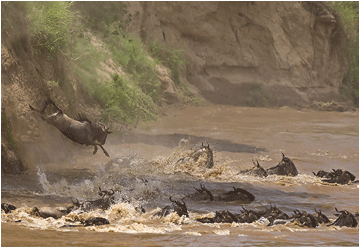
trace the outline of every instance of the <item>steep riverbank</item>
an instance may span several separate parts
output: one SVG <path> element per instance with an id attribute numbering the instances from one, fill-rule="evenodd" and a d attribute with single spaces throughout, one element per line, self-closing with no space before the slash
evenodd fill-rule
<path id="1" fill-rule="evenodd" d="M 324 3 L 316 2 L 214 2 L 204 4 L 200 2 L 157 2 L 137 3 L 130 4 L 132 10 L 142 10 L 139 17 L 140 21 L 133 24 L 133 30 L 141 34 L 142 39 L 148 44 L 155 39 L 180 49 L 184 49 L 189 62 L 183 79 L 195 86 L 208 101 L 222 104 L 264 106 L 290 106 L 301 107 L 315 100 L 325 102 L 340 100 L 339 87 L 348 69 L 344 47 L 345 43 L 345 36 L 339 16 Z"/>

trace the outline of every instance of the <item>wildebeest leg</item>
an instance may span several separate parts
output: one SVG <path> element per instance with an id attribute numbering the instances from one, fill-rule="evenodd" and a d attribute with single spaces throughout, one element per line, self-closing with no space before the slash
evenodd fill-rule
<path id="1" fill-rule="evenodd" d="M 95 144 L 94 147 L 93 155 L 95 155 L 97 151 L 98 150 L 97 145 L 99 145 L 100 147 L 103 151 L 105 155 L 109 157 L 109 155 L 107 151 L 105 150 L 101 144 L 97 144 L 96 146 Z"/>
<path id="2" fill-rule="evenodd" d="M 100 147 L 103 151 L 106 156 L 109 157 L 109 155 L 107 151 L 105 150 L 101 144 L 99 144 Z"/>
<path id="3" fill-rule="evenodd" d="M 95 155 L 98 149 L 96 144 L 95 146 L 94 144 L 94 148 L 93 155 Z"/>
<path id="4" fill-rule="evenodd" d="M 45 110 L 48 105 L 46 102 L 44 106 L 41 110 L 36 109 L 29 104 L 30 109 L 34 111 L 39 113 L 41 118 L 41 119 L 45 121 L 46 119 L 47 117 L 48 119 L 47 113 L 46 115 Z"/>
<path id="5" fill-rule="evenodd" d="M 62 113 L 62 110 L 56 106 L 56 104 L 50 99 L 48 99 L 44 104 L 43 108 L 40 110 L 36 109 L 30 105 L 29 104 L 30 109 L 37 112 L 41 114 L 41 118 L 44 120 L 48 117 L 45 112 L 46 108 L 51 104 L 56 108 L 59 113 Z"/>
<path id="6" fill-rule="evenodd" d="M 46 107 L 51 104 L 57 109 L 57 111 L 61 113 L 62 111 L 50 98 L 49 101 L 48 99 L 44 108 L 44 112 L 46 108 Z"/>

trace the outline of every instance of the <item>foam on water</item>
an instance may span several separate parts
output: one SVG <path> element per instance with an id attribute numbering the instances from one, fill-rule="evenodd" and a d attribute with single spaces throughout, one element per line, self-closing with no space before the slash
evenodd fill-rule
<path id="1" fill-rule="evenodd" d="M 99 187 L 105 190 L 114 189 L 116 202 L 107 210 L 96 210 L 88 212 L 84 212 L 77 210 L 56 220 L 52 218 L 44 219 L 30 214 L 32 209 L 25 205 L 8 214 L 1 213 L 1 222 L 16 222 L 20 225 L 43 230 L 48 229 L 66 232 L 79 230 L 79 228 L 59 228 L 62 226 L 72 224 L 79 225 L 87 219 L 94 217 L 101 217 L 109 220 L 111 225 L 85 227 L 88 231 L 105 232 L 138 233 L 155 233 L 160 234 L 182 230 L 184 226 L 190 225 L 194 227 L 205 226 L 210 227 L 212 233 L 219 235 L 230 235 L 233 229 L 247 229 L 260 230 L 266 232 L 276 231 L 305 232 L 311 229 L 300 227 L 295 223 L 289 223 L 282 225 L 267 227 L 269 220 L 262 218 L 254 223 L 210 224 L 203 224 L 195 220 L 216 215 L 213 211 L 205 213 L 195 213 L 190 211 L 189 217 L 179 216 L 173 211 L 166 217 L 154 217 L 154 214 L 160 211 L 162 206 L 152 209 L 147 209 L 147 213 L 140 213 L 135 209 L 140 205 L 146 204 L 150 199 L 160 199 L 169 193 L 162 190 L 170 182 L 162 176 L 175 175 L 179 173 L 190 175 L 196 180 L 203 180 L 211 182 L 238 182 L 259 183 L 286 186 L 317 185 L 321 186 L 328 185 L 340 187 L 357 189 L 359 185 L 340 185 L 324 183 L 321 179 L 311 175 L 300 174 L 295 177 L 273 175 L 263 178 L 247 175 L 237 174 L 233 166 L 240 162 L 229 159 L 213 158 L 216 162 L 214 167 L 206 170 L 206 158 L 201 156 L 196 162 L 177 163 L 180 157 L 188 156 L 192 151 L 179 146 L 169 157 L 156 157 L 149 159 L 144 159 L 132 154 L 112 159 L 109 163 L 99 167 L 91 179 L 84 179 L 83 181 L 71 182 L 63 178 L 55 182 L 50 182 L 46 172 L 38 168 L 37 174 L 42 190 L 42 195 L 78 198 L 80 200 L 91 200 L 98 196 Z M 268 206 L 267 202 L 258 201 L 251 206 L 259 207 Z M 321 226 L 316 230 L 336 230 L 340 227 L 327 227 Z M 186 234 L 194 236 L 202 236 L 199 231 L 187 231 Z M 259 160 L 268 161 L 272 160 L 267 156 L 260 156 Z"/>

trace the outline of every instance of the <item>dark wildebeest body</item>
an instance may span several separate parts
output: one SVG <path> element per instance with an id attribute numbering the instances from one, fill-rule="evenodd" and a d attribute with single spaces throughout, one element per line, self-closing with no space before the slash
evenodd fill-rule
<path id="1" fill-rule="evenodd" d="M 175 163 L 180 164 L 182 164 L 191 161 L 197 162 L 198 161 L 200 157 L 204 156 L 206 157 L 206 161 L 205 162 L 206 168 L 211 168 L 214 166 L 213 157 L 213 152 L 210 147 L 208 144 L 208 146 L 204 146 L 202 142 L 201 148 L 197 149 L 188 156 L 184 157 L 180 159 Z"/>
<path id="2" fill-rule="evenodd" d="M 233 190 L 232 190 L 220 195 L 213 195 L 210 190 L 207 189 L 204 185 L 200 184 L 200 189 L 194 188 L 197 192 L 187 197 L 200 201 L 204 201 L 208 200 L 212 201 L 216 201 L 231 202 L 235 201 L 239 202 L 243 204 L 248 204 L 254 201 L 255 200 L 255 196 L 249 192 L 243 189 L 239 188 L 233 187 Z"/>
<path id="3" fill-rule="evenodd" d="M 295 215 L 292 216 L 292 222 L 296 222 L 303 226 L 315 228 L 316 227 L 320 224 L 319 223 L 315 217 L 313 215 L 309 214 L 305 211 L 300 212 L 299 210 L 295 209 L 294 211 Z"/>
<path id="4" fill-rule="evenodd" d="M 325 171 L 319 171 L 316 175 L 314 172 L 312 173 L 318 177 L 326 178 L 327 179 L 322 180 L 323 182 L 334 183 L 343 184 L 347 184 L 351 181 L 354 182 L 356 178 L 353 174 L 348 171 L 340 169 L 335 170 L 334 168 L 333 171 L 328 173 L 327 172 L 323 173 Z"/>
<path id="5" fill-rule="evenodd" d="M 278 219 L 287 220 L 289 219 L 289 216 L 281 210 L 280 209 L 275 206 L 277 205 L 272 206 L 270 203 L 270 208 L 266 208 L 265 210 L 261 210 L 257 212 L 261 218 L 262 217 L 263 217 L 268 219 L 270 223 L 269 225 L 271 225 L 275 222 L 274 221 Z"/>
<path id="6" fill-rule="evenodd" d="M 268 169 L 267 170 L 268 175 L 278 175 L 293 176 L 297 176 L 298 174 L 298 172 L 293 162 L 282 153 L 283 159 L 282 157 L 282 161 L 276 166 Z"/>
<path id="7" fill-rule="evenodd" d="M 204 223 L 230 223 L 234 222 L 239 223 L 251 223 L 258 220 L 262 217 L 267 218 L 270 222 L 269 226 L 273 224 L 275 220 L 279 220 L 280 219 L 284 220 L 288 220 L 289 218 L 287 214 L 283 212 L 275 206 L 270 205 L 270 209 L 266 208 L 265 210 L 256 211 L 252 210 L 247 210 L 243 206 L 240 214 L 235 214 L 228 211 L 216 211 L 214 217 L 207 217 L 200 219 L 195 219 L 198 221 Z"/>
<path id="8" fill-rule="evenodd" d="M 329 172 L 327 172 L 323 170 L 319 170 L 317 173 L 313 172 L 313 174 L 317 177 L 324 178 L 328 178 L 329 176 Z"/>
<path id="9" fill-rule="evenodd" d="M 39 208 L 35 207 L 31 210 L 31 214 L 34 215 L 44 218 L 49 218 L 51 217 L 55 219 L 58 219 L 67 214 L 54 208 L 48 207 L 43 207 Z"/>
<path id="10" fill-rule="evenodd" d="M 353 214 L 349 213 L 347 210 L 343 210 L 339 211 L 336 207 L 335 209 L 339 214 L 334 214 L 339 217 L 332 223 L 327 226 L 331 226 L 333 225 L 337 226 L 356 227 L 358 224 L 358 222 Z"/>
<path id="11" fill-rule="evenodd" d="M 241 170 L 238 174 L 250 175 L 254 176 L 263 177 L 267 177 L 268 175 L 267 171 L 262 167 L 260 165 L 258 161 L 255 161 L 258 163 L 256 163 L 253 161 L 254 166 L 252 168 L 245 170 Z"/>
<path id="12" fill-rule="evenodd" d="M 99 192 L 98 192 L 101 198 L 93 201 L 86 201 L 82 203 L 81 204 L 78 200 L 74 201 L 73 200 L 73 205 L 69 207 L 66 207 L 66 209 L 60 210 L 54 208 L 48 207 L 43 207 L 39 208 L 35 207 L 32 209 L 31 214 L 34 215 L 44 218 L 48 218 L 51 217 L 55 219 L 61 218 L 63 216 L 67 215 L 71 212 L 78 209 L 88 212 L 89 211 L 99 209 L 105 210 L 109 208 L 113 203 L 114 205 L 114 192 L 115 191 L 111 190 L 113 192 L 107 191 L 102 191 L 99 186 Z"/>
<path id="13" fill-rule="evenodd" d="M 84 226 L 101 225 L 110 224 L 109 220 L 106 219 L 101 217 L 93 217 L 88 219 L 83 222 Z"/>
<path id="14" fill-rule="evenodd" d="M 196 219 L 196 221 L 198 221 L 202 223 L 229 223 L 238 222 L 238 217 L 234 214 L 228 211 L 223 211 L 223 210 L 221 211 L 216 211 L 214 217 L 207 217 L 199 219 Z"/>
<path id="15" fill-rule="evenodd" d="M 6 203 L 2 203 L 1 205 L 1 209 L 4 210 L 5 213 L 8 214 L 6 213 L 11 213 L 12 210 L 16 210 L 16 207 L 13 205 Z"/>
<path id="16" fill-rule="evenodd" d="M 238 219 L 236 215 L 228 211 L 217 211 L 215 212 L 214 222 L 212 223 L 227 223 L 238 222 Z"/>
<path id="17" fill-rule="evenodd" d="M 195 193 L 188 196 L 190 198 L 197 201 L 206 201 L 208 200 L 213 201 L 214 199 L 214 198 L 211 192 L 204 186 L 200 183 L 200 189 L 194 187 L 194 188 L 196 191 Z"/>
<path id="18" fill-rule="evenodd" d="M 60 131 L 68 138 L 77 143 L 88 146 L 90 145 L 94 145 L 94 150 L 93 154 L 97 153 L 97 146 L 100 146 L 106 156 L 110 156 L 109 155 L 102 145 L 104 145 L 106 140 L 107 134 L 111 133 L 104 125 L 99 122 L 95 124 L 88 120 L 86 116 L 81 114 L 78 115 L 77 119 L 73 119 L 64 114 L 62 110 L 58 108 L 52 100 L 45 101 L 44 107 L 40 110 L 36 109 L 30 105 L 30 109 L 40 113 L 42 119 L 49 124 L 54 126 Z M 48 116 L 45 112 L 46 108 L 51 104 L 56 108 L 56 112 Z"/>
<path id="19" fill-rule="evenodd" d="M 323 211 L 319 210 L 319 211 L 315 209 L 315 214 L 313 214 L 313 215 L 318 222 L 320 224 L 325 223 L 329 223 L 330 221 L 326 215 L 321 212 Z"/>
<path id="20" fill-rule="evenodd" d="M 253 210 L 248 210 L 243 207 L 242 206 L 241 214 L 238 215 L 238 222 L 241 223 L 251 223 L 259 219 L 260 217 L 259 213 Z"/>
<path id="21" fill-rule="evenodd" d="M 172 207 L 168 205 L 161 209 L 158 213 L 154 214 L 154 216 L 164 217 L 170 214 L 170 211 L 173 209 L 181 218 L 184 214 L 186 217 L 190 217 L 189 216 L 186 204 L 183 200 L 182 202 L 176 200 L 172 200 L 172 198 L 170 195 L 169 199 L 172 203 L 173 206 Z"/>
<path id="22" fill-rule="evenodd" d="M 82 210 L 87 212 L 92 210 L 99 209 L 105 210 L 109 208 L 111 205 L 115 203 L 114 198 L 114 196 L 113 196 L 115 192 L 112 190 L 111 191 L 113 192 L 101 190 L 100 186 L 98 194 L 102 198 L 91 201 L 86 201 L 82 203 L 81 203 L 77 200 L 74 204 L 76 207 L 82 209 Z"/>
<path id="23" fill-rule="evenodd" d="M 243 189 L 233 187 L 234 190 L 232 190 L 224 194 L 214 198 L 216 199 L 214 200 L 228 202 L 233 201 L 237 201 L 242 203 L 243 204 L 248 204 L 254 201 L 255 200 L 255 196 L 249 192 Z"/>
<path id="24" fill-rule="evenodd" d="M 101 217 L 92 217 L 85 220 L 86 221 L 81 221 L 82 225 L 67 224 L 60 227 L 61 228 L 81 227 L 84 226 L 94 226 L 110 224 L 109 220 L 105 218 Z"/>

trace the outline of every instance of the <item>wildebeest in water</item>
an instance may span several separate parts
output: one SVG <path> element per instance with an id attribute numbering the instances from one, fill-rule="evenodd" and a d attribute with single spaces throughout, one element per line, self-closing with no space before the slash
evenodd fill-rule
<path id="1" fill-rule="evenodd" d="M 282 159 L 280 163 L 276 166 L 267 169 L 267 174 L 270 175 L 278 175 L 293 176 L 297 176 L 298 174 L 298 172 L 294 163 L 287 157 L 282 152 Z"/>
<path id="2" fill-rule="evenodd" d="M 254 201 L 255 200 L 255 196 L 249 192 L 241 188 L 239 188 L 233 187 L 233 190 L 231 190 L 225 193 L 217 195 L 213 195 L 211 191 L 207 189 L 204 185 L 200 184 L 200 188 L 201 189 L 195 188 L 196 192 L 193 194 L 187 196 L 188 198 L 193 199 L 199 201 L 208 201 L 206 200 L 214 201 L 231 202 L 235 202 L 235 201 L 242 204 L 248 204 Z"/>
<path id="3" fill-rule="evenodd" d="M 41 110 L 36 109 L 29 104 L 30 109 L 40 113 L 42 119 L 49 124 L 54 126 L 60 131 L 68 138 L 77 143 L 88 146 L 90 145 L 94 145 L 94 150 L 93 154 L 97 153 L 98 145 L 102 149 L 105 155 L 109 157 L 108 152 L 102 147 L 105 143 L 108 134 L 110 134 L 109 128 L 106 128 L 104 124 L 100 123 L 100 120 L 96 124 L 91 122 L 84 114 L 78 114 L 77 120 L 70 117 L 63 113 L 63 111 L 59 108 L 56 105 L 51 99 L 48 99 Z M 56 112 L 48 116 L 45 112 L 46 108 L 51 104 L 56 108 Z"/>
<path id="4" fill-rule="evenodd" d="M 336 169 L 338 170 L 333 169 L 331 172 L 327 172 L 322 170 L 319 170 L 317 173 L 313 172 L 313 174 L 317 177 L 324 178 L 326 178 L 322 180 L 323 182 L 334 183 L 343 184 L 347 184 L 350 182 L 356 183 L 359 180 L 355 181 L 356 177 L 351 173 L 348 171 L 341 169 Z"/>

